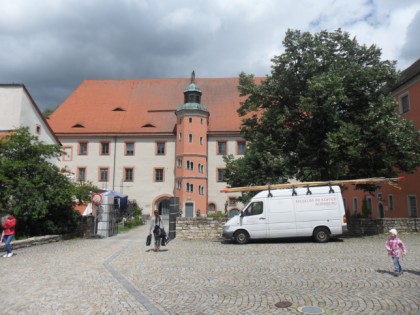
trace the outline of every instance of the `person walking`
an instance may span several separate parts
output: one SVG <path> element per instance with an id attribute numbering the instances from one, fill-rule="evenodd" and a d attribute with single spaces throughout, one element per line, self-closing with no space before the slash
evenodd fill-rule
<path id="1" fill-rule="evenodd" d="M 153 234 L 155 243 L 155 247 L 154 251 L 157 252 L 160 250 L 161 240 L 162 237 L 164 232 L 164 226 L 163 221 L 160 215 L 159 214 L 158 210 L 154 210 L 154 216 L 151 218 L 150 225 L 149 233 L 150 235 L 153 229 Z"/>
<path id="2" fill-rule="evenodd" d="M 389 232 L 389 236 L 386 242 L 385 246 L 388 252 L 388 253 L 392 258 L 394 266 L 394 276 L 398 277 L 399 276 L 403 274 L 403 270 L 398 259 L 407 254 L 407 250 L 405 245 L 402 241 L 397 235 L 398 234 L 396 229 L 391 229 Z"/>
<path id="3" fill-rule="evenodd" d="M 6 254 L 3 255 L 3 257 L 11 257 L 13 256 L 13 252 L 11 242 L 15 234 L 15 232 L 16 220 L 11 211 L 9 211 L 6 219 L 2 225 L 3 231 L 3 237 L 5 244 L 6 250 Z"/>

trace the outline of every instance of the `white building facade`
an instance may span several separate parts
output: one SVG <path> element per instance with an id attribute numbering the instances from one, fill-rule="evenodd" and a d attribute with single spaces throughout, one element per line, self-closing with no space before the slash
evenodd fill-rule
<path id="1" fill-rule="evenodd" d="M 243 155 L 245 150 L 245 142 L 239 133 L 240 119 L 236 113 L 240 100 L 237 89 L 238 79 L 202 79 L 197 85 L 192 77 L 190 82 L 186 79 L 141 80 L 121 81 L 86 81 L 50 116 L 51 126 L 62 144 L 65 153 L 58 165 L 74 174 L 77 181 L 88 181 L 102 189 L 108 189 L 126 194 L 142 208 L 144 214 L 151 214 L 155 208 L 162 214 L 168 214 L 170 198 L 177 197 L 182 215 L 188 217 L 235 210 L 244 206 L 235 199 L 241 194 L 235 193 L 230 194 L 220 193 L 221 189 L 225 188 L 223 155 L 231 154 L 236 157 Z M 201 104 L 201 95 L 206 104 Z M 200 91 L 201 83 L 204 88 Z M 205 94 L 210 91 L 214 94 Z"/>

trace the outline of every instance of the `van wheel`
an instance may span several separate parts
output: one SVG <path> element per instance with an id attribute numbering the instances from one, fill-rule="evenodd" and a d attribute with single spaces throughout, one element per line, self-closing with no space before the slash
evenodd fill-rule
<path id="1" fill-rule="evenodd" d="M 324 243 L 329 241 L 330 235 L 328 229 L 324 228 L 320 228 L 316 229 L 313 236 L 316 242 L 320 243 Z"/>
<path id="2" fill-rule="evenodd" d="M 246 231 L 242 230 L 238 231 L 234 234 L 234 239 L 236 243 L 240 244 L 244 244 L 248 243 L 249 239 L 249 235 Z"/>

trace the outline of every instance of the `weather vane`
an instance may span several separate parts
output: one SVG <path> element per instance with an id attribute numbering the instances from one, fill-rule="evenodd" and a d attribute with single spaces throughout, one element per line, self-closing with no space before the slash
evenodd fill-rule
<path id="1" fill-rule="evenodd" d="M 195 71 L 193 70 L 191 74 L 191 83 L 195 83 Z"/>

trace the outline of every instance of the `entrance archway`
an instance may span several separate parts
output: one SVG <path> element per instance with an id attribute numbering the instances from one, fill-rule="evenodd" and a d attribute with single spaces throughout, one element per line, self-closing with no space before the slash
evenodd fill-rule
<path id="1" fill-rule="evenodd" d="M 161 199 L 158 204 L 158 206 L 159 214 L 163 216 L 166 215 L 168 215 L 169 217 L 170 210 L 169 208 L 170 202 L 169 198 L 164 198 L 166 199 Z"/>

